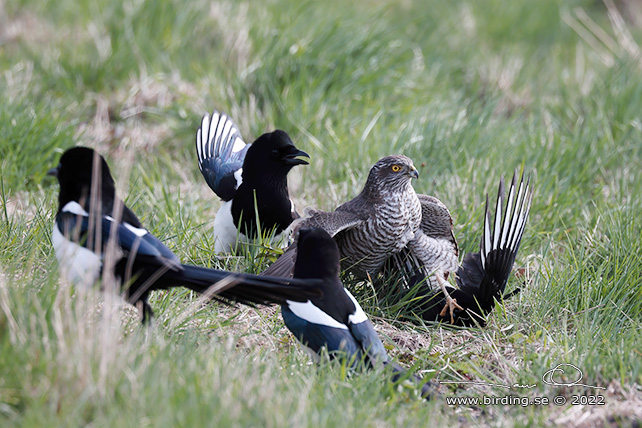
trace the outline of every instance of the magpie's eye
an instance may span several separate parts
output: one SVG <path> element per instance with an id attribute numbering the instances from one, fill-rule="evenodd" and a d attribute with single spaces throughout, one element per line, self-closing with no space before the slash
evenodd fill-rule
<path id="1" fill-rule="evenodd" d="M 391 169 L 392 169 L 393 172 L 398 172 L 402 169 L 401 166 L 397 165 L 392 165 Z"/>
<path id="2" fill-rule="evenodd" d="M 277 149 L 273 149 L 272 151 L 272 155 L 276 157 L 279 157 L 279 153 L 280 154 L 278 150 Z"/>

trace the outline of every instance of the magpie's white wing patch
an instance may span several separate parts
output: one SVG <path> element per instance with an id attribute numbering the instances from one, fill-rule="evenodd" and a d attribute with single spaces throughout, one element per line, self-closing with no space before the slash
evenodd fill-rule
<path id="1" fill-rule="evenodd" d="M 140 228 L 135 227 L 128 223 L 124 222 L 123 225 L 130 231 L 136 235 L 140 237 L 142 237 L 148 234 L 148 232 L 146 229 Z"/>
<path id="2" fill-rule="evenodd" d="M 237 189 L 242 183 L 242 176 L 243 168 L 240 168 L 234 172 L 234 177 L 236 181 L 237 184 L 236 185 Z"/>
<path id="3" fill-rule="evenodd" d="M 311 323 L 339 329 L 349 330 L 345 324 L 339 322 L 324 312 L 310 301 L 304 302 L 295 302 L 287 300 L 287 303 L 290 310 L 298 317 Z"/>
<path id="4" fill-rule="evenodd" d="M 121 223 L 125 228 L 139 237 L 143 237 L 149 233 L 146 229 L 142 228 L 138 228 L 126 222 Z M 106 219 L 112 222 L 116 221 L 110 216 L 105 216 Z"/>
<path id="5" fill-rule="evenodd" d="M 346 289 L 344 289 L 345 292 L 352 301 L 355 306 L 356 310 L 353 314 L 349 315 L 349 321 L 354 324 L 358 324 L 369 319 L 359 304 L 351 293 Z"/>
<path id="6" fill-rule="evenodd" d="M 82 216 L 88 217 L 89 215 L 79 203 L 75 201 L 70 201 L 63 207 L 61 211 L 70 213 Z"/>

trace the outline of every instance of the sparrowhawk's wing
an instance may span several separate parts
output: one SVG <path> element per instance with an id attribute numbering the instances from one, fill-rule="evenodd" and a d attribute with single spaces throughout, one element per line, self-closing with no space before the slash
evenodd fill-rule
<path id="1" fill-rule="evenodd" d="M 309 209 L 305 211 L 305 217 L 296 220 L 293 224 L 295 240 L 277 260 L 265 270 L 262 274 L 272 276 L 291 278 L 293 274 L 293 270 L 296 259 L 296 247 L 297 249 L 296 233 L 299 229 L 304 228 L 314 227 L 323 229 L 332 237 L 343 231 L 356 227 L 363 223 L 369 215 L 369 211 L 365 205 L 361 194 L 354 199 L 340 206 L 334 212 L 327 212 L 319 210 Z"/>
<path id="2" fill-rule="evenodd" d="M 421 204 L 422 212 L 422 219 L 420 227 L 424 234 L 435 239 L 442 239 L 452 244 L 455 256 L 458 256 L 459 250 L 453 231 L 453 219 L 448 209 L 440 200 L 435 197 L 421 194 L 417 194 Z"/>

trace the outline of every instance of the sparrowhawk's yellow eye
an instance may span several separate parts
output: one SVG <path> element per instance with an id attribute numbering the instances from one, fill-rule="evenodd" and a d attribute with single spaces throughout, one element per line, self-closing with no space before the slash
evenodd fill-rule
<path id="1" fill-rule="evenodd" d="M 392 165 L 391 169 L 392 169 L 393 172 L 398 172 L 402 169 L 401 166 L 397 165 Z"/>

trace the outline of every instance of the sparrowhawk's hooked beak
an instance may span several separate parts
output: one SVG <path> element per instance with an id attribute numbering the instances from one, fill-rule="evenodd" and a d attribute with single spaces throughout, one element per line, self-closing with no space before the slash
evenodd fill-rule
<path id="1" fill-rule="evenodd" d="M 413 166 L 410 166 L 409 171 L 408 171 L 410 176 L 413 178 L 418 179 L 419 177 L 419 173 L 417 169 Z"/>

